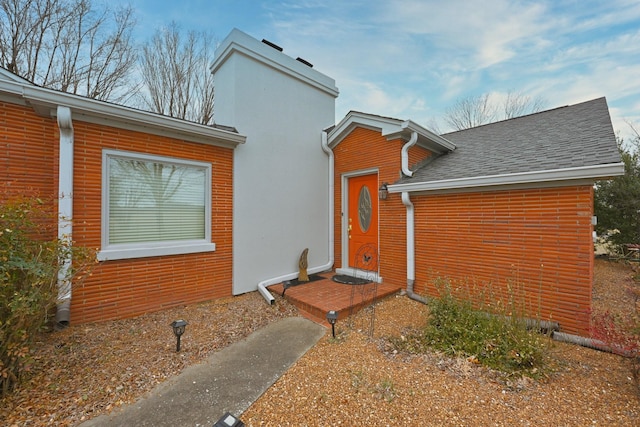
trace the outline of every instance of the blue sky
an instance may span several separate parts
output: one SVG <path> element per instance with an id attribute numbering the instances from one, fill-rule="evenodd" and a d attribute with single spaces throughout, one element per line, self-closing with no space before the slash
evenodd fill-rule
<path id="1" fill-rule="evenodd" d="M 334 0 L 265 1 L 255 0 L 133 0 L 132 4 L 138 19 L 137 39 L 145 40 L 158 27 L 174 21 L 183 29 L 208 31 L 220 42 L 235 27 L 260 40 L 265 38 L 283 47 L 285 53 L 293 57 L 300 56 L 313 64 L 315 69 L 335 79 L 340 92 L 336 105 L 336 122 L 351 110 L 413 120 L 426 126 L 437 125 L 441 132 L 450 131 L 442 119 L 446 110 L 460 98 L 488 93 L 498 100 L 510 91 L 543 98 L 548 109 L 606 96 L 615 130 L 627 137 L 630 132 L 626 121 L 633 122 L 640 131 L 640 3 L 636 0 L 570 0 L 519 1 L 499 0 L 365 0 L 344 1 Z"/>

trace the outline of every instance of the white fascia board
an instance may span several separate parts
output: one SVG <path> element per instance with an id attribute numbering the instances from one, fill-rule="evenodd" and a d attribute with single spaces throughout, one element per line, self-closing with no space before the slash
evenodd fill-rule
<path id="1" fill-rule="evenodd" d="M 380 131 L 382 135 L 387 135 L 395 132 L 399 132 L 402 121 L 396 119 L 370 115 L 365 113 L 350 111 L 328 134 L 329 147 L 333 148 L 339 144 L 355 127 L 362 127 L 374 130 Z"/>
<path id="2" fill-rule="evenodd" d="M 434 133 L 420 125 L 410 120 L 406 120 L 401 125 L 399 129 L 382 135 L 390 139 L 396 139 L 404 136 L 407 138 L 410 133 L 415 132 L 418 134 L 418 145 L 441 154 L 443 153 L 450 152 L 456 149 L 456 145 L 444 138 Z"/>
<path id="3" fill-rule="evenodd" d="M 429 140 L 435 143 L 443 148 L 447 153 L 456 149 L 456 145 L 452 142 L 443 137 L 438 135 L 424 127 L 410 120 L 408 120 L 401 125 L 411 131 L 416 131 L 420 135 L 425 137 Z"/>
<path id="4" fill-rule="evenodd" d="M 559 181 L 592 180 L 604 179 L 624 174 L 624 163 L 619 163 L 552 170 L 486 176 L 413 183 L 389 185 L 387 190 L 391 193 L 412 192 L 424 192 L 444 190 L 477 188 L 510 185 L 555 182 Z"/>
<path id="5" fill-rule="evenodd" d="M 16 82 L 11 81 L 2 79 L 0 79 L 0 93 L 5 93 L 22 96 L 23 89 L 22 91 L 23 86 L 22 85 Z"/>
<path id="6" fill-rule="evenodd" d="M 196 142 L 210 141 L 212 144 L 232 148 L 246 141 L 246 137 L 233 132 L 223 130 L 179 119 L 108 103 L 48 89 L 31 87 L 24 87 L 23 97 L 33 104 L 40 104 L 54 108 L 58 105 L 63 105 L 71 108 L 75 119 L 77 115 L 92 118 L 106 120 L 105 124 L 116 127 L 126 124 L 125 128 L 174 137 Z M 54 115 L 55 110 L 51 110 Z"/>
<path id="7" fill-rule="evenodd" d="M 210 68 L 211 73 L 215 73 L 218 68 L 235 52 L 241 53 L 246 56 L 319 89 L 335 97 L 340 93 L 335 85 L 335 80 L 306 65 L 237 29 L 233 29 L 227 37 L 217 49 L 215 55 L 216 57 Z"/>
<path id="8" fill-rule="evenodd" d="M 453 143 L 410 120 L 402 121 L 397 119 L 358 112 L 350 111 L 328 134 L 329 145 L 332 149 L 337 145 L 356 127 L 362 127 L 380 131 L 382 136 L 389 140 L 401 138 L 409 139 L 412 132 L 417 132 L 418 136 L 418 145 L 438 153 L 443 153 L 453 151 L 456 147 Z"/>
<path id="9" fill-rule="evenodd" d="M 246 136 L 232 132 L 196 123 L 122 106 L 36 86 L 0 80 L 0 93 L 6 93 L 19 96 L 25 100 L 35 109 L 39 112 L 48 111 L 48 117 L 56 117 L 58 105 L 69 107 L 72 111 L 73 120 L 77 120 L 108 125 L 114 127 L 161 135 L 189 141 L 229 148 L 233 148 L 246 141 Z"/>

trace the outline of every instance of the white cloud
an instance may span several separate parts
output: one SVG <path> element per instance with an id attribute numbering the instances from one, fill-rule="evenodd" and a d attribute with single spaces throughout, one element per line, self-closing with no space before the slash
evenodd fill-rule
<path id="1" fill-rule="evenodd" d="M 626 126 L 624 120 L 640 121 L 640 3 L 636 0 L 583 0 L 579 2 L 548 0 L 450 0 L 446 2 L 433 0 L 324 0 L 236 1 L 196 0 L 179 3 L 138 0 L 135 5 L 146 28 L 175 19 L 184 29 L 209 30 L 222 39 L 232 27 L 238 27 L 259 39 L 263 37 L 283 46 L 285 53 L 295 58 L 299 56 L 313 63 L 315 69 L 334 78 L 341 92 L 337 104 L 337 121 L 350 109 L 415 120 L 426 125 L 431 123 L 459 98 L 484 93 L 504 94 L 510 90 L 546 99 L 549 109 L 606 95 L 616 129 Z"/>
<path id="2" fill-rule="evenodd" d="M 382 22 L 401 31 L 416 35 L 423 39 L 428 39 L 438 50 L 437 55 L 455 63 L 462 61 L 470 62 L 469 68 L 485 68 L 513 57 L 522 44 L 529 44 L 547 25 L 544 19 L 544 6 L 537 3 L 516 3 L 503 0 L 494 0 L 482 2 L 472 1 L 426 2 L 418 0 L 405 0 L 398 2 L 388 2 L 387 7 L 382 10 Z"/>

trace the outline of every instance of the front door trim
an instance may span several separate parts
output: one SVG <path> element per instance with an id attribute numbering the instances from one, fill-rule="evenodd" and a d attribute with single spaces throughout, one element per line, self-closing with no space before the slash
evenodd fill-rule
<path id="1" fill-rule="evenodd" d="M 342 267 L 336 269 L 336 274 L 343 274 L 363 278 L 372 279 L 372 272 L 370 271 L 356 269 L 349 266 L 349 255 L 348 222 L 346 219 L 348 217 L 349 199 L 349 178 L 374 174 L 379 174 L 378 168 L 369 168 L 341 174 L 341 214 L 341 245 L 342 249 L 341 254 L 341 263 Z M 378 272 L 374 272 L 373 280 L 379 283 L 383 282 Z M 373 197 L 377 197 L 377 191 L 374 191 Z"/>

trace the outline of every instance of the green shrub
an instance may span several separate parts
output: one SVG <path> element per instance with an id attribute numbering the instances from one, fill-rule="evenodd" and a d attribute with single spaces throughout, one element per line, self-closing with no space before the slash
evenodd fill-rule
<path id="1" fill-rule="evenodd" d="M 0 205 L 0 394 L 5 394 L 15 387 L 29 367 L 31 347 L 37 334 L 51 323 L 51 316 L 54 311 L 58 296 L 57 284 L 60 261 L 69 256 L 73 256 L 73 268 L 68 271 L 68 279 L 86 270 L 95 258 L 87 249 L 71 247 L 69 243 L 51 237 L 56 235 L 56 217 L 45 210 L 47 205 L 37 198 L 21 197 L 8 199 L 4 196 Z"/>
<path id="2" fill-rule="evenodd" d="M 469 358 L 491 368 L 510 374 L 537 377 L 543 373 L 545 364 L 547 340 L 542 335 L 529 331 L 523 318 L 516 315 L 515 307 L 505 307 L 505 312 L 491 314 L 473 305 L 470 291 L 453 293 L 449 283 L 439 284 L 440 296 L 429 300 L 430 317 L 428 323 L 418 335 L 406 339 L 401 347 L 415 351 L 424 351 L 428 348 L 439 350 L 450 356 Z M 475 301 L 485 301 L 485 295 L 476 295 Z M 487 301 L 486 305 L 501 306 L 500 302 Z"/>

